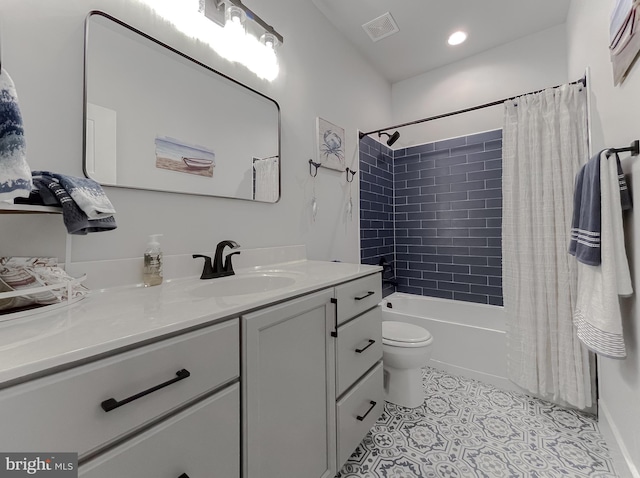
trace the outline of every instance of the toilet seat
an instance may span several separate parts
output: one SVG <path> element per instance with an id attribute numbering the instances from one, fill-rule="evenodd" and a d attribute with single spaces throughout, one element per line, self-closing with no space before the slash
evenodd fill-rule
<path id="1" fill-rule="evenodd" d="M 382 340 L 383 344 L 392 346 L 409 348 L 418 347 L 424 347 L 429 345 L 433 342 L 433 338 L 429 331 L 422 327 L 407 323 L 394 321 L 382 321 Z"/>

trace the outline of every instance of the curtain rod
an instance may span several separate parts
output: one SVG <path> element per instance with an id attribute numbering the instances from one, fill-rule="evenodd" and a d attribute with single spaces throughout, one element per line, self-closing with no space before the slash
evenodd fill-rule
<path id="1" fill-rule="evenodd" d="M 417 124 L 456 115 L 503 104 L 504 102 L 515 99 L 522 96 L 539 93 L 549 88 L 544 89 L 538 90 L 516 96 L 503 99 L 472 107 L 417 120 L 365 133 L 361 132 L 359 134 L 360 139 L 371 134 L 384 132 L 388 130 L 394 129 Z M 571 85 L 580 83 L 586 88 L 586 76 L 583 77 L 570 83 Z M 564 85 L 558 85 L 551 88 L 558 88 Z"/>

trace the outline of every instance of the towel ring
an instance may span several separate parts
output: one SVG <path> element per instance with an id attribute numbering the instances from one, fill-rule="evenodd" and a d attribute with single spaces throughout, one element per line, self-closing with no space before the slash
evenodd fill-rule
<path id="1" fill-rule="evenodd" d="M 347 167 L 346 170 L 345 168 L 347 182 L 349 183 L 353 182 L 355 174 L 358 172 Z M 351 173 L 351 177 L 350 175 Z"/>

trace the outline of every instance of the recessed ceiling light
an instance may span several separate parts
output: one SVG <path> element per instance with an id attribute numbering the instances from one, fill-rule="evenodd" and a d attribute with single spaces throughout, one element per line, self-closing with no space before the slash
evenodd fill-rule
<path id="1" fill-rule="evenodd" d="M 453 46 L 458 45 L 464 42 L 467 38 L 467 33 L 463 31 L 457 31 L 450 35 L 450 36 L 448 40 L 448 44 Z"/>

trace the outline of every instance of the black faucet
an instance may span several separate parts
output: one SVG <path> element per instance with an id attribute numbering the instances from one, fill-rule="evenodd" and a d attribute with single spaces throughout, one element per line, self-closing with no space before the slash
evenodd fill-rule
<path id="1" fill-rule="evenodd" d="M 223 263 L 223 249 L 228 246 L 234 249 L 241 247 L 235 241 L 227 240 L 219 242 L 216 248 L 213 264 L 211 257 L 203 255 L 195 254 L 191 257 L 196 258 L 205 258 L 204 267 L 200 279 L 209 279 L 234 275 L 234 272 L 231 259 L 233 255 L 240 254 L 239 251 L 234 252 L 227 255 Z"/>

